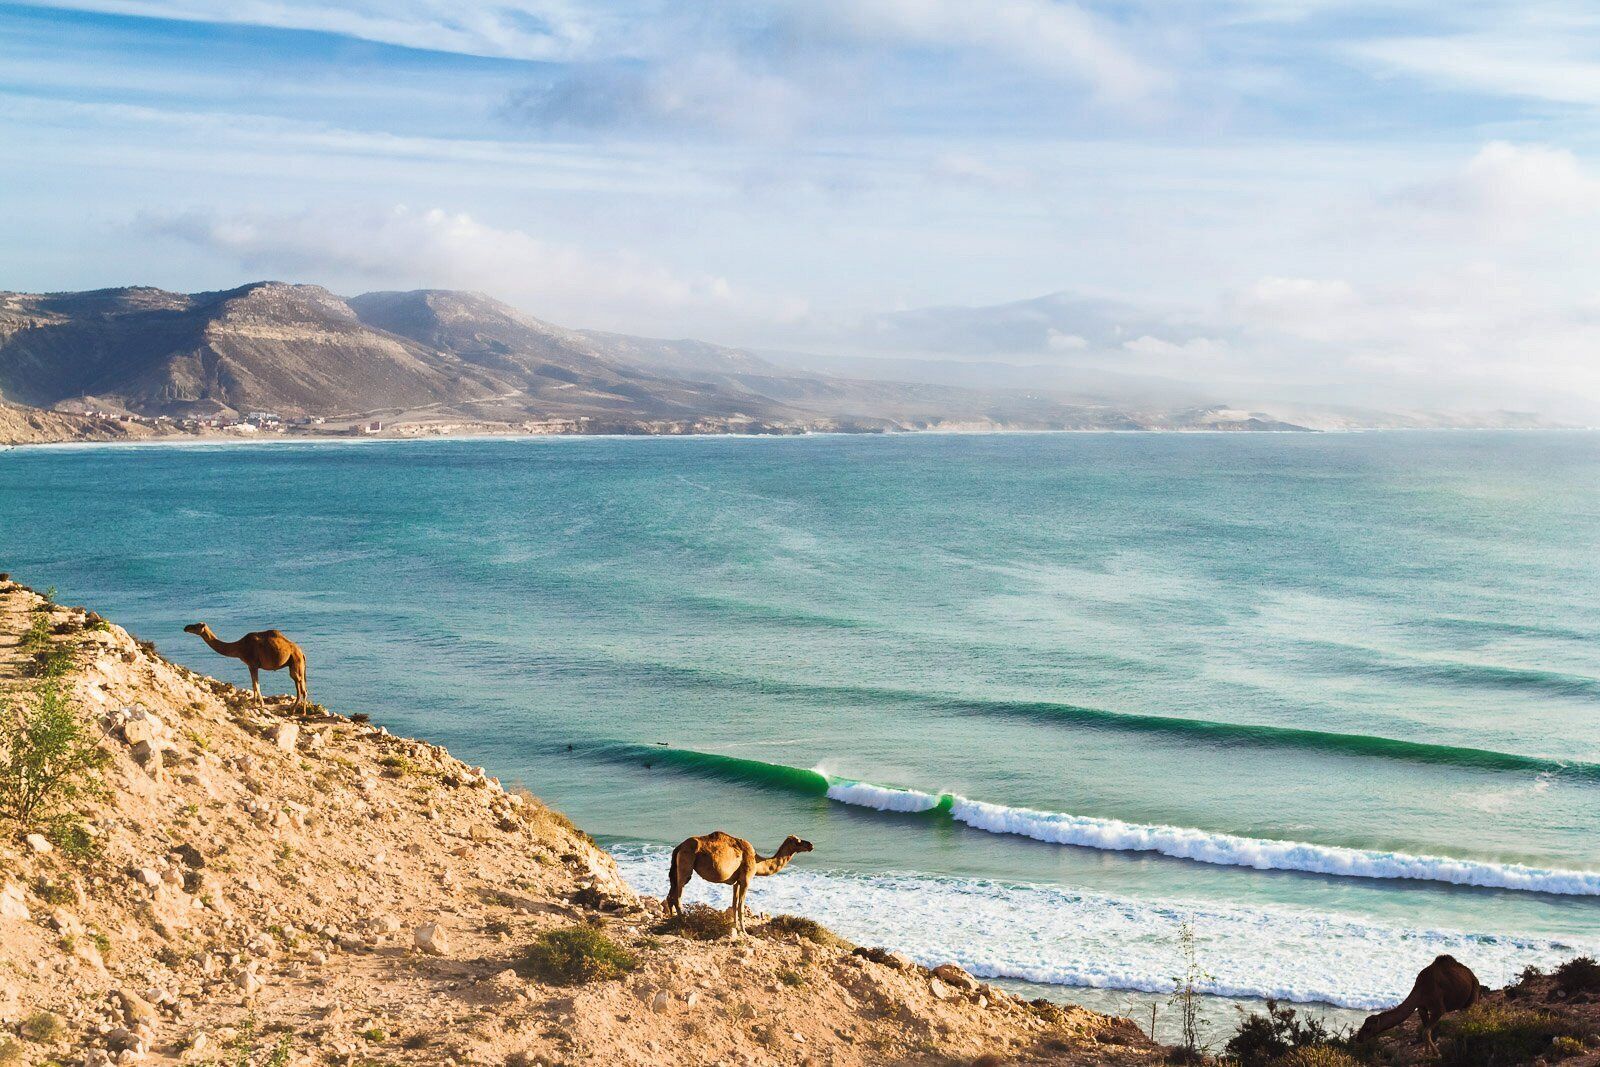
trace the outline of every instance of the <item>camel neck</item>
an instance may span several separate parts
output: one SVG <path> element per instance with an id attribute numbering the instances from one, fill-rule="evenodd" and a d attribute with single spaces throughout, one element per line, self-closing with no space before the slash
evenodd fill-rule
<path id="1" fill-rule="evenodd" d="M 224 642 L 208 630 L 200 635 L 207 645 L 220 655 L 234 657 L 238 655 L 238 642 Z"/>
<path id="2" fill-rule="evenodd" d="M 759 876 L 766 876 L 774 874 L 780 871 L 789 864 L 793 857 L 794 853 L 785 853 L 781 852 L 773 856 L 766 858 L 758 857 L 755 867 L 755 873 Z"/>

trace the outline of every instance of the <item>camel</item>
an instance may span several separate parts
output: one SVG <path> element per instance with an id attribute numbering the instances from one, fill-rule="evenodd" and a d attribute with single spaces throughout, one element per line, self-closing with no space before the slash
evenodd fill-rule
<path id="1" fill-rule="evenodd" d="M 249 668 L 253 691 L 259 707 L 265 707 L 258 678 L 261 670 L 275 671 L 287 666 L 296 689 L 296 708 L 303 710 L 307 705 L 306 659 L 302 649 L 277 630 L 250 632 L 237 641 L 227 642 L 220 640 L 204 622 L 187 625 L 183 631 L 198 635 L 219 655 L 241 660 Z"/>
<path id="2" fill-rule="evenodd" d="M 1485 991 L 1472 971 L 1449 955 L 1440 955 L 1419 973 L 1412 990 L 1402 1003 L 1395 1007 L 1368 1017 L 1358 1031 L 1357 1041 L 1366 1041 L 1405 1022 L 1413 1012 L 1419 1012 L 1421 1019 L 1419 1033 L 1428 1051 L 1438 1052 L 1433 1036 L 1434 1027 L 1445 1014 L 1470 1008 Z"/>
<path id="3" fill-rule="evenodd" d="M 721 831 L 715 831 L 707 835 L 690 837 L 678 845 L 673 851 L 669 875 L 669 892 L 663 903 L 663 912 L 669 916 L 680 912 L 682 891 L 695 873 L 708 882 L 733 886 L 732 916 L 734 937 L 745 935 L 744 908 L 745 897 L 753 877 L 773 875 L 785 868 L 796 854 L 813 851 L 812 844 L 793 835 L 787 836 L 772 857 L 760 857 L 750 842 Z"/>

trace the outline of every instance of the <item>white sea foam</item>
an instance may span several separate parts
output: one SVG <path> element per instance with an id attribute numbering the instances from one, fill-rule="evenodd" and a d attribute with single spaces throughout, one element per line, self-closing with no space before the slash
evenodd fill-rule
<path id="1" fill-rule="evenodd" d="M 1367 1009 L 1397 1003 L 1408 991 L 1417 971 L 1442 952 L 1469 962 L 1481 980 L 1494 987 L 1510 981 L 1527 964 L 1548 967 L 1581 952 L 1600 950 L 1595 944 L 1396 926 L 1281 907 L 1251 907 L 1200 901 L 1141 900 L 1080 891 L 1069 887 L 907 873 L 870 874 L 832 871 L 796 863 L 778 877 L 757 880 L 750 889 L 750 907 L 768 913 L 794 913 L 817 919 L 852 940 L 903 952 L 927 966 L 953 960 L 975 974 L 1064 986 L 1167 993 L 1183 965 L 1178 935 L 1185 922 L 1195 931 L 1199 963 L 1211 976 L 1200 988 L 1217 996 L 1277 999 Z M 659 895 L 665 892 L 669 850 L 657 845 L 623 844 L 612 849 L 624 877 L 641 892 Z M 691 882 L 687 899 L 726 907 L 727 891 L 696 880 Z"/>
<path id="2" fill-rule="evenodd" d="M 911 813 L 928 811 L 938 806 L 941 798 L 937 795 L 913 790 L 884 787 L 862 782 L 831 778 L 826 794 L 829 798 L 843 803 L 885 811 Z"/>
<path id="3" fill-rule="evenodd" d="M 1340 877 L 1431 881 L 1460 885 L 1575 896 L 1600 896 L 1600 872 L 1541 868 L 1526 865 L 1237 836 L 1184 827 L 1145 824 L 991 804 L 948 793 L 951 818 L 989 833 L 1022 836 L 1045 842 L 1111 851 L 1153 852 L 1170 857 L 1216 865 L 1301 872 Z M 892 812 L 925 812 L 940 805 L 943 795 L 830 778 L 827 795 L 838 802 Z"/>
<path id="4" fill-rule="evenodd" d="M 1588 896 L 1600 895 L 1600 872 L 1536 868 L 1531 866 L 1235 836 L 1182 827 L 1140 824 L 1002 806 L 955 797 L 950 810 L 954 819 L 987 832 L 1021 835 L 1043 841 L 1115 851 L 1146 851 L 1205 863 L 1268 870 L 1298 871 L 1343 877 L 1420 880 L 1556 894 Z"/>

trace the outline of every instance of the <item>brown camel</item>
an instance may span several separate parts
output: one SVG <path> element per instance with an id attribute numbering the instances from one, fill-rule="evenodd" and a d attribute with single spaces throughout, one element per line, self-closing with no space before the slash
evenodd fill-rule
<path id="1" fill-rule="evenodd" d="M 663 904 L 663 911 L 669 915 L 681 912 L 680 902 L 683 890 L 695 873 L 709 882 L 732 885 L 733 889 L 732 916 L 735 937 L 745 934 L 744 919 L 745 896 L 753 877 L 774 875 L 788 865 L 795 854 L 813 851 L 813 844 L 792 835 L 786 838 L 772 857 L 759 857 L 750 842 L 718 830 L 709 834 L 687 838 L 674 849 L 669 872 L 669 892 Z"/>
<path id="2" fill-rule="evenodd" d="M 304 709 L 307 703 L 306 658 L 301 648 L 276 629 L 246 633 L 241 639 L 231 642 L 221 641 L 204 622 L 185 626 L 184 631 L 200 636 L 218 655 L 239 659 L 249 668 L 254 694 L 259 705 L 264 706 L 259 680 L 260 670 L 275 671 L 287 666 L 296 689 L 296 708 Z"/>
<path id="3" fill-rule="evenodd" d="M 1412 990 L 1402 1003 L 1393 1008 L 1367 1017 L 1357 1035 L 1357 1041 L 1366 1041 L 1385 1031 L 1400 1026 L 1415 1012 L 1420 1013 L 1420 1035 L 1424 1044 L 1430 1051 L 1437 1052 L 1433 1036 L 1434 1028 L 1442 1016 L 1450 1012 L 1465 1010 L 1475 1004 L 1484 990 L 1471 970 L 1449 955 L 1440 955 L 1419 973 Z"/>

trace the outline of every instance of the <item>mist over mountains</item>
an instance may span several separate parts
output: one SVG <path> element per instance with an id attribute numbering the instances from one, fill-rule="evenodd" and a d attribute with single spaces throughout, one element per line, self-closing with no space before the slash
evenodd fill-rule
<path id="1" fill-rule="evenodd" d="M 346 299 L 315 285 L 257 282 L 222 292 L 180 293 L 145 287 L 48 294 L 0 293 L 0 398 L 13 404 L 64 412 L 107 411 L 182 419 L 230 418 L 265 410 L 282 416 L 513 425 L 535 420 L 582 420 L 591 432 L 669 432 L 962 429 L 1289 429 L 1371 425 L 1522 425 L 1536 419 L 1506 413 L 1469 418 L 1285 406 L 1280 410 L 1245 412 L 1203 385 L 1027 365 L 759 353 L 695 340 L 664 340 L 554 326 L 480 294 L 445 290 L 367 293 Z"/>

